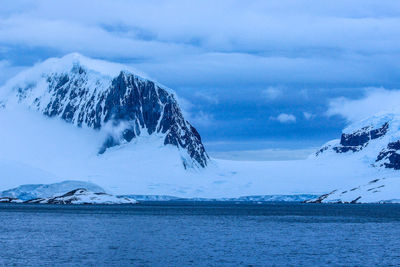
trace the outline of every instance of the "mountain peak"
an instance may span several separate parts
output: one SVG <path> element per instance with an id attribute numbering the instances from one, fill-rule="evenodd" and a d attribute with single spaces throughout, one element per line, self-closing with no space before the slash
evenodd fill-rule
<path id="1" fill-rule="evenodd" d="M 28 85 L 33 83 L 38 80 L 43 76 L 47 76 L 56 73 L 66 73 L 73 72 L 80 69 L 83 70 L 92 75 L 103 80 L 110 80 L 122 73 L 134 75 L 141 80 L 150 80 L 172 93 L 174 93 L 172 90 L 160 84 L 146 74 L 130 66 L 119 63 L 112 62 L 100 59 L 96 59 L 85 56 L 79 53 L 74 52 L 61 57 L 53 57 L 37 63 L 33 66 L 21 72 L 11 79 L 1 88 L 3 93 L 8 93 L 8 89 L 23 84 Z"/>
<path id="2" fill-rule="evenodd" d="M 324 158 L 329 157 L 341 157 L 345 155 L 359 159 L 373 167 L 382 167 L 388 169 L 400 170 L 400 115 L 391 112 L 389 113 L 381 113 L 351 124 L 343 130 L 342 134 L 340 139 L 334 140 L 329 142 L 316 152 L 316 157 L 320 157 Z"/>
<path id="3" fill-rule="evenodd" d="M 164 145 L 172 145 L 178 148 L 185 167 L 196 166 L 206 167 L 208 158 L 197 130 L 184 118 L 173 91 L 153 81 L 138 75 L 130 68 L 120 64 L 89 58 L 77 53 L 72 53 L 60 58 L 51 58 L 34 66 L 18 75 L 5 85 L 5 91 L 10 92 L 4 103 L 24 104 L 31 109 L 36 110 L 49 117 L 57 117 L 78 127 L 87 127 L 95 130 L 112 129 L 101 148 L 99 148 L 99 153 L 104 153 L 108 148 L 130 142 L 143 134 L 149 135 L 156 134 L 164 136 Z"/>
<path id="4" fill-rule="evenodd" d="M 122 64 L 108 61 L 99 59 L 94 59 L 75 52 L 66 55 L 60 58 L 51 58 L 43 62 L 42 64 L 49 62 L 51 66 L 57 65 L 61 67 L 65 67 L 67 71 L 73 66 L 80 66 L 88 70 L 92 71 L 97 72 L 102 75 L 110 77 L 115 77 L 121 72 L 125 72 L 130 74 L 134 74 L 144 79 L 150 79 L 147 75 L 137 70 L 132 67 Z"/>

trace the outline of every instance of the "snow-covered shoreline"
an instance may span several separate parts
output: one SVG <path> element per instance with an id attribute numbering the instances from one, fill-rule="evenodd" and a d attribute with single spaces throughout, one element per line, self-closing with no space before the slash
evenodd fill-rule
<path id="1" fill-rule="evenodd" d="M 115 195 L 108 194 L 101 190 L 94 192 L 84 188 L 80 188 L 65 192 L 65 188 L 70 188 L 76 185 L 81 185 L 96 189 L 101 188 L 94 184 L 76 181 L 66 181 L 54 184 L 24 185 L 11 189 L 0 192 L 0 203 L 37 204 L 135 204 L 139 202 L 220 202 L 253 203 L 289 202 L 306 203 L 352 204 L 374 203 L 385 204 L 400 204 L 400 199 L 396 198 L 397 194 L 397 187 L 386 187 L 387 182 L 392 179 L 375 179 L 364 185 L 345 190 L 334 190 L 329 193 L 321 195 L 304 194 L 282 195 L 257 195 L 228 198 L 183 198 L 167 195 Z M 394 181 L 400 181 L 399 178 Z"/>
<path id="2" fill-rule="evenodd" d="M 100 204 L 104 205 L 119 204 L 136 204 L 138 203 L 135 199 L 127 197 L 119 197 L 102 192 L 93 192 L 83 188 L 79 188 L 60 195 L 56 195 L 49 197 L 42 197 L 23 200 L 19 198 L 15 198 L 4 196 L 0 197 L 0 203 L 7 203 L 30 204 L 72 204 L 79 205 Z"/>

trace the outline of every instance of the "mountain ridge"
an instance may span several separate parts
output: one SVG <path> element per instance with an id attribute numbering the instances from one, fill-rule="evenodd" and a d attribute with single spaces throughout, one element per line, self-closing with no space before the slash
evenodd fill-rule
<path id="1" fill-rule="evenodd" d="M 121 65 L 88 58 L 75 53 L 58 59 L 52 58 L 31 68 L 12 79 L 3 87 L 8 94 L 3 101 L 4 106 L 15 104 L 24 104 L 48 117 L 57 117 L 78 127 L 87 127 L 97 130 L 104 129 L 109 132 L 98 152 L 101 154 L 111 147 L 130 142 L 135 138 L 144 134 L 150 135 L 155 134 L 164 135 L 164 145 L 172 145 L 178 148 L 181 152 L 184 167 L 206 167 L 209 159 L 197 130 L 184 118 L 173 91 L 153 81 L 140 77 Z"/>
<path id="2" fill-rule="evenodd" d="M 324 203 L 399 203 L 399 191 L 400 178 L 398 172 L 400 168 L 400 115 L 393 112 L 383 112 L 357 122 L 352 123 L 342 131 L 341 138 L 328 142 L 317 151 L 312 158 L 319 160 L 329 160 L 333 158 L 340 159 L 344 161 L 350 160 L 363 162 L 370 173 L 375 172 L 374 176 L 370 178 L 361 184 L 354 184 L 350 187 L 336 188 L 330 188 L 330 192 L 307 202 Z"/>

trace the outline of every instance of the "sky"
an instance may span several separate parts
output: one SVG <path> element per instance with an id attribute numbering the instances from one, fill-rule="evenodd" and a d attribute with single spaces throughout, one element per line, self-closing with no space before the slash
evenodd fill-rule
<path id="1" fill-rule="evenodd" d="M 332 139 L 339 138 L 342 129 L 349 123 L 385 109 L 395 108 L 400 99 L 400 1 L 340 0 L 333 1 L 317 0 L 230 1 L 224 0 L 180 1 L 176 0 L 158 1 L 129 1 L 121 0 L 105 1 L 61 0 L 57 1 L 35 0 L 2 0 L 0 8 L 0 84 L 22 70 L 49 57 L 59 57 L 72 52 L 77 52 L 87 56 L 130 65 L 177 92 L 180 104 L 188 120 L 199 130 L 208 151 L 219 153 L 226 151 L 245 151 L 253 157 L 252 150 L 280 151 L 284 154 L 304 153 Z"/>

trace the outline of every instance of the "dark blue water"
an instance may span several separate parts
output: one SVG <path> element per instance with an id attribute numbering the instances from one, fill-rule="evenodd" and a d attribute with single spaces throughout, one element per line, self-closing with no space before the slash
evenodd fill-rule
<path id="1" fill-rule="evenodd" d="M 302 266 L 400 266 L 400 205 L 329 205 L 307 204 L 276 204 L 194 203 L 187 202 L 167 203 L 148 203 L 132 206 L 67 206 L 0 204 L 0 265 L 43 266 L 77 265 L 120 266 L 279 266 L 285 265 Z"/>

